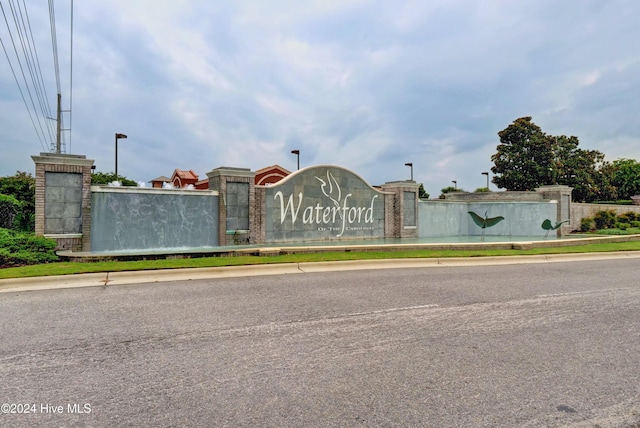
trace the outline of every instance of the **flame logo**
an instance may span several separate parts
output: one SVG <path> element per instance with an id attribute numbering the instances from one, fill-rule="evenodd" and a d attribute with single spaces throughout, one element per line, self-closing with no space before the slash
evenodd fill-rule
<path id="1" fill-rule="evenodd" d="M 327 181 L 324 180 L 316 176 L 315 178 L 321 182 L 321 189 L 324 195 L 330 199 L 338 209 L 338 213 L 341 219 L 343 218 L 342 210 L 340 210 L 341 190 L 339 185 L 337 181 L 333 175 L 327 169 Z"/>

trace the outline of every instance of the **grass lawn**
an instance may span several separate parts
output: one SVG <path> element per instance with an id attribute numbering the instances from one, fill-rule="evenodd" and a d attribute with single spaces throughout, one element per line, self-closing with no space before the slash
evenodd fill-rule
<path id="1" fill-rule="evenodd" d="M 623 229 L 617 229 L 613 228 L 609 229 L 601 229 L 594 232 L 596 235 L 625 235 L 640 234 L 640 228 L 636 228 L 630 227 L 630 228 L 622 230 Z"/>
<path id="2" fill-rule="evenodd" d="M 27 266 L 0 269 L 0 279 L 102 272 L 130 271 L 164 269 L 213 267 L 283 263 L 291 263 L 358 260 L 413 258 L 477 257 L 523 255 L 601 252 L 628 251 L 640 251 L 640 241 L 592 244 L 558 248 L 536 248 L 528 250 L 417 250 L 386 252 L 336 252 L 271 256 L 210 257 L 205 258 L 158 260 L 91 262 L 84 263 L 72 262 L 60 262 Z"/>

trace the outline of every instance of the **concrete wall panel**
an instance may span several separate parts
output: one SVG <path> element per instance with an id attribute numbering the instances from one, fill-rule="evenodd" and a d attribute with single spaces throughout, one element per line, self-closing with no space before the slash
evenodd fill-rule
<path id="1" fill-rule="evenodd" d="M 215 247 L 219 245 L 218 216 L 218 197 L 215 192 L 205 191 L 188 191 L 152 189 L 95 187 L 92 196 L 92 208 L 91 251 L 108 251 L 157 250 L 183 248 Z"/>

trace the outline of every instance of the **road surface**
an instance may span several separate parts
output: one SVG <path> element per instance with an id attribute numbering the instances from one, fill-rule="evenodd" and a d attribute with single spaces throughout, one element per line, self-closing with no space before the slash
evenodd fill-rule
<path id="1" fill-rule="evenodd" d="M 53 290 L 0 293 L 0 380 L 0 426 L 303 426 L 548 427 L 639 427 L 640 423 L 640 271 L 637 259 L 487 266 L 442 267 L 291 274 Z"/>

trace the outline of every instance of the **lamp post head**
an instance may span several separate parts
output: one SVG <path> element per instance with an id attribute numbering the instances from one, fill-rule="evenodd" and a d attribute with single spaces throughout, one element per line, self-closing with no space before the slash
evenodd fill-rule
<path id="1" fill-rule="evenodd" d="M 115 139 L 124 139 L 128 138 L 127 135 L 119 133 L 116 133 L 115 137 L 117 138 Z"/>
<path id="2" fill-rule="evenodd" d="M 296 155 L 297 157 L 297 168 L 299 171 L 300 167 L 300 150 L 296 149 L 294 150 L 292 150 L 291 153 Z"/>
<path id="3" fill-rule="evenodd" d="M 487 185 L 486 186 L 487 191 L 491 191 L 489 189 L 489 172 L 482 172 L 481 174 L 486 176 Z"/>
<path id="4" fill-rule="evenodd" d="M 413 181 L 413 163 L 409 162 L 404 164 L 406 165 L 404 166 L 406 166 L 410 167 L 411 171 L 411 176 L 410 181 L 414 182 Z"/>

